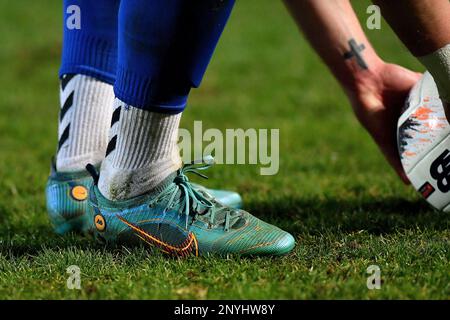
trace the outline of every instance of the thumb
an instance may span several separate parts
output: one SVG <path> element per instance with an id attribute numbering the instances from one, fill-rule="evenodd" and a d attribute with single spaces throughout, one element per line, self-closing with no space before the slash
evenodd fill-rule
<path id="1" fill-rule="evenodd" d="M 405 93 L 410 91 L 413 86 L 417 83 L 422 76 L 422 73 L 415 72 L 400 66 L 396 65 L 388 64 L 383 72 L 384 76 L 384 80 L 387 88 L 391 88 L 398 92 L 403 92 Z"/>

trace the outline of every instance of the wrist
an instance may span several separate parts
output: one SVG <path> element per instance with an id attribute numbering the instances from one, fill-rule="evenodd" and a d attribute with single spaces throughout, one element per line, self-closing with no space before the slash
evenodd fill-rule
<path id="1" fill-rule="evenodd" d="M 377 85 L 382 77 L 383 68 L 386 63 L 376 55 L 366 58 L 367 69 L 363 69 L 353 61 L 346 61 L 344 66 L 346 70 L 345 70 L 343 75 L 337 77 L 339 82 L 343 88 L 347 93 L 360 93 L 361 91 L 365 91 L 372 88 Z"/>

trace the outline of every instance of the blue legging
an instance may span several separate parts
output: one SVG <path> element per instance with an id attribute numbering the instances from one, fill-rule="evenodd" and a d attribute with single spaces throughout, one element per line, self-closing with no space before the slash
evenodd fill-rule
<path id="1" fill-rule="evenodd" d="M 110 84 L 114 84 L 116 76 L 117 58 L 117 37 L 118 23 L 117 18 L 120 2 L 119 0 L 65 0 L 63 7 L 63 39 L 62 60 L 60 70 L 60 77 L 65 74 L 84 74 L 93 77 Z M 79 29 L 73 27 L 74 19 L 79 19 Z"/>
<path id="2" fill-rule="evenodd" d="M 64 0 L 64 35 L 62 60 L 60 75 L 75 73 L 85 74 L 114 85 L 115 94 L 121 100 L 136 107 L 157 112 L 176 113 L 183 111 L 191 88 L 199 86 L 224 27 L 228 19 L 235 1 L 230 0 L 72 0 Z M 79 28 L 74 27 L 73 21 L 76 11 L 73 6 L 79 7 Z"/>

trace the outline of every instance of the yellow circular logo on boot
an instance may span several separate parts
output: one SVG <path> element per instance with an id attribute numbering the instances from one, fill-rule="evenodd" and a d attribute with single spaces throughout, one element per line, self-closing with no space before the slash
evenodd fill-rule
<path id="1" fill-rule="evenodd" d="M 105 230 L 106 226 L 106 222 L 103 216 L 99 214 L 97 214 L 94 218 L 94 222 L 97 230 L 100 231 L 100 232 Z"/>
<path id="2" fill-rule="evenodd" d="M 83 186 L 74 186 L 71 191 L 71 195 L 74 199 L 78 201 L 82 201 L 86 200 L 88 196 L 88 192 L 86 188 Z"/>

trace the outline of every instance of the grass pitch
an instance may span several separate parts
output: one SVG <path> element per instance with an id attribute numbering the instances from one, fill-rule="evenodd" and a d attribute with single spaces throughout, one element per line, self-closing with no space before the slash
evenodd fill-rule
<path id="1" fill-rule="evenodd" d="M 44 190 L 51 155 L 55 152 L 58 108 L 58 70 L 61 41 L 61 1 L 4 1 L 0 3 L 0 37 L 2 41 L 0 53 L 0 299 L 96 299 L 119 298 L 129 299 L 190 298 L 222 299 L 385 298 L 450 298 L 449 215 L 433 211 L 413 190 L 402 185 L 353 116 L 345 97 L 337 84 L 297 31 L 280 2 L 269 0 L 245 0 L 238 3 L 201 88 L 193 93 L 181 126 L 192 129 L 193 120 L 203 120 L 203 126 L 213 128 L 280 128 L 280 172 L 274 176 L 259 176 L 259 166 L 219 165 L 209 172 L 208 186 L 233 189 L 242 193 L 248 211 L 293 233 L 299 243 L 293 253 L 283 258 L 227 258 L 171 259 L 142 248 L 106 248 L 84 237 L 72 236 L 63 238 L 54 234 L 46 216 Z M 420 66 L 404 49 L 384 23 L 382 30 L 367 31 L 382 57 L 420 71 Z M 374 264 L 381 268 L 382 286 L 380 290 L 367 290 L 365 269 Z M 66 268 L 77 264 L 81 269 L 81 290 L 68 290 Z M 357 7 L 364 24 L 367 1 L 359 1 Z"/>

